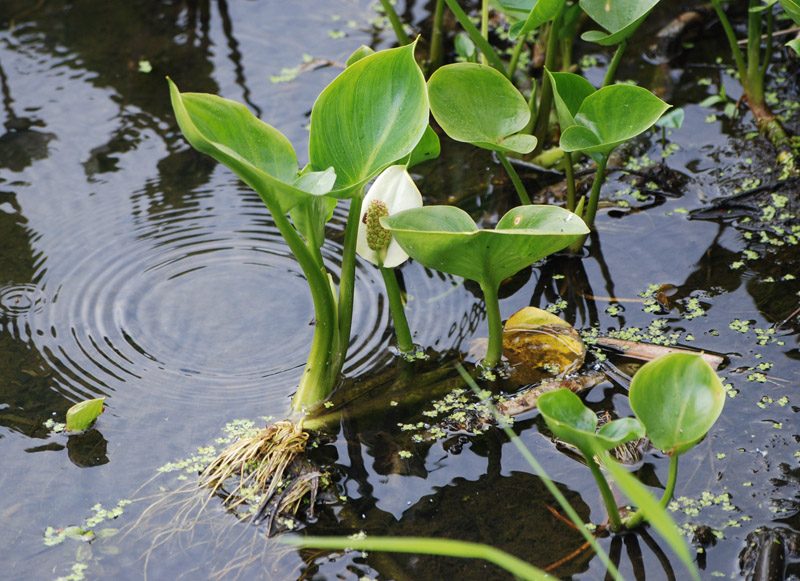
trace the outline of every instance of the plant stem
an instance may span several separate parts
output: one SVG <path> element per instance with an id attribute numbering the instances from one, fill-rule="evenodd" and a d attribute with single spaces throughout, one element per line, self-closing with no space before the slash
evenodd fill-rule
<path id="1" fill-rule="evenodd" d="M 506 70 L 501 59 L 485 38 L 481 34 L 458 3 L 458 0 L 445 0 L 448 6 L 476 46 L 486 58 L 497 70 L 506 75 Z"/>
<path id="2" fill-rule="evenodd" d="M 283 214 L 270 211 L 275 223 L 300 265 L 308 282 L 314 304 L 316 323 L 310 353 L 297 390 L 292 401 L 292 410 L 296 411 L 309 406 L 327 397 L 334 386 L 330 373 L 331 354 L 335 339 L 337 316 L 334 299 L 326 271 L 320 266 L 298 233 Z"/>
<path id="3" fill-rule="evenodd" d="M 506 156 L 504 152 L 497 151 L 498 158 L 500 159 L 501 163 L 509 175 L 516 190 L 522 204 L 526 205 L 530 205 L 531 201 L 518 174 L 511 164 Z"/>
<path id="4" fill-rule="evenodd" d="M 583 219 L 587 226 L 591 229 L 593 226 L 598 206 L 600 190 L 605 178 L 605 171 L 608 160 L 608 155 L 601 154 L 600 159 L 597 163 L 596 172 L 589 198 L 589 201 Z"/>
<path id="5" fill-rule="evenodd" d="M 615 532 L 621 530 L 622 526 L 622 522 L 619 514 L 619 510 L 611 490 L 597 463 L 591 450 L 582 451 L 592 474 L 595 479 L 607 510 L 611 530 Z"/>
<path id="6" fill-rule="evenodd" d="M 627 44 L 627 40 L 622 40 L 618 46 L 613 58 L 612 59 L 606 72 L 603 83 L 603 87 L 607 86 L 611 84 Z"/>
<path id="7" fill-rule="evenodd" d="M 544 75 L 542 81 L 542 87 L 537 117 L 533 134 L 537 137 L 538 141 L 536 147 L 533 152 L 534 156 L 541 152 L 547 140 L 553 96 L 552 88 L 549 75 Z M 552 71 L 555 70 L 555 66 L 558 43 L 558 36 L 563 18 L 563 8 L 560 14 L 554 19 L 550 27 L 545 59 L 545 68 Z"/>
<path id="8" fill-rule="evenodd" d="M 430 59 L 427 74 L 431 74 L 443 64 L 443 32 L 444 10 L 445 5 L 444 0 L 436 0 L 436 5 L 435 9 L 431 39 Z"/>
<path id="9" fill-rule="evenodd" d="M 512 81 L 517 68 L 519 59 L 522 51 L 524 47 L 525 42 L 527 38 L 527 34 L 518 38 L 508 65 L 507 78 Z"/>
<path id="10" fill-rule="evenodd" d="M 670 457 L 670 462 L 668 478 L 665 490 L 659 505 L 661 509 L 666 509 L 673 496 L 677 478 L 678 459 L 678 455 L 673 453 Z"/>
<path id="11" fill-rule="evenodd" d="M 502 339 L 503 331 L 499 305 L 498 290 L 497 286 L 491 283 L 487 284 L 481 283 L 481 288 L 483 293 L 487 317 L 489 337 L 487 352 L 481 364 L 487 368 L 493 368 L 500 362 L 502 355 Z"/>
<path id="12" fill-rule="evenodd" d="M 345 232 L 345 238 L 342 253 L 342 268 L 339 289 L 338 306 L 338 347 L 334 356 L 331 372 L 335 380 L 341 372 L 349 345 L 353 311 L 353 302 L 355 282 L 356 249 L 357 233 L 363 199 L 364 189 L 362 188 L 351 200 Z"/>
<path id="13" fill-rule="evenodd" d="M 721 5 L 721 0 L 712 0 L 713 5 L 722 25 L 731 48 L 732 52 L 741 81 L 744 82 L 747 77 L 747 68 L 744 60 L 744 56 L 738 45 L 734 31 Z"/>
<path id="14" fill-rule="evenodd" d="M 401 46 L 404 46 L 410 43 L 410 40 L 407 34 L 406 34 L 402 23 L 390 0 L 379 0 L 386 14 L 389 19 L 398 41 Z"/>
<path id="15" fill-rule="evenodd" d="M 488 42 L 488 0 L 482 0 L 481 9 L 481 35 L 484 40 Z M 486 54 L 482 52 L 481 59 L 481 64 L 487 65 L 488 63 Z"/>
<path id="16" fill-rule="evenodd" d="M 585 524 L 564 495 L 550 478 L 545 470 L 515 432 L 509 426 L 505 417 L 500 414 L 493 404 L 489 402 L 488 406 L 495 420 L 541 480 L 549 492 L 556 500 L 571 521 L 607 568 L 610 575 L 616 580 L 622 580 L 620 573 L 607 554 L 588 530 Z M 476 394 L 480 393 L 478 386 L 472 378 L 460 364 L 455 365 L 464 380 Z"/>
<path id="17" fill-rule="evenodd" d="M 659 508 L 665 511 L 673 495 L 677 479 L 678 456 L 674 454 L 670 456 L 670 461 L 668 479 L 664 493 L 659 503 Z M 639 508 L 624 524 L 626 529 L 633 529 L 640 525 L 645 518 L 643 509 Z"/>
<path id="18" fill-rule="evenodd" d="M 571 152 L 564 152 L 564 158 L 566 179 L 567 191 L 567 209 L 574 212 L 576 207 L 576 192 L 574 174 L 574 166 Z"/>
<path id="19" fill-rule="evenodd" d="M 393 323 L 397 340 L 397 345 L 399 350 L 405 354 L 414 350 L 414 344 L 406 317 L 401 293 L 394 268 L 379 268 L 382 275 L 386 289 Z"/>

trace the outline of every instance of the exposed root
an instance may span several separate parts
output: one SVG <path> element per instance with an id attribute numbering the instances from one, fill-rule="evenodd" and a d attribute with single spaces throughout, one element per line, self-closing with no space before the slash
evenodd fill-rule
<path id="1" fill-rule="evenodd" d="M 285 512 L 292 514 L 297 511 L 304 496 L 310 493 L 313 500 L 316 494 L 321 473 L 309 470 L 302 465 L 309 434 L 293 422 L 281 421 L 270 425 L 250 437 L 243 438 L 233 443 L 216 458 L 200 475 L 200 484 L 223 496 L 225 506 L 234 511 L 243 504 L 249 505 L 252 521 L 256 523 L 268 519 L 268 532 L 276 515 Z"/>

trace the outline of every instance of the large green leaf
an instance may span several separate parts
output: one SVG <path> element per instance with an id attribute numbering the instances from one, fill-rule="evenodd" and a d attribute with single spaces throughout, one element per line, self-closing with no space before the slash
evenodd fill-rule
<path id="1" fill-rule="evenodd" d="M 333 166 L 337 176 L 334 195 L 338 197 L 352 196 L 358 189 L 388 166 L 409 155 L 422 137 L 428 125 L 428 101 L 425 80 L 414 58 L 415 43 L 403 47 L 381 51 L 363 58 L 351 64 L 320 94 L 312 108 L 309 151 L 310 162 L 314 169 L 323 170 Z"/>
<path id="2" fill-rule="evenodd" d="M 605 424 L 599 432 L 595 432 L 598 421 L 596 416 L 580 399 L 575 393 L 565 388 L 555 391 L 542 394 L 537 401 L 537 405 L 548 426 L 555 436 L 577 447 L 587 457 L 593 457 L 595 447 L 599 447 L 603 450 L 610 450 L 630 441 L 644 436 L 644 428 L 636 418 L 621 418 Z"/>
<path id="3" fill-rule="evenodd" d="M 442 129 L 454 140 L 473 144 L 487 149 L 505 152 L 528 153 L 536 147 L 536 138 L 531 135 L 517 135 L 526 125 L 530 118 L 530 112 L 524 97 L 504 75 L 491 67 L 475 63 L 455 63 L 440 68 L 433 74 L 428 82 L 431 112 Z"/>
<path id="4" fill-rule="evenodd" d="M 581 105 L 586 98 L 596 91 L 588 80 L 579 75 L 571 73 L 553 73 L 546 69 L 547 74 L 550 79 L 560 127 L 562 131 L 575 124 L 575 118 Z"/>
<path id="5" fill-rule="evenodd" d="M 778 0 L 785 11 L 796 24 L 800 24 L 800 3 L 796 0 Z"/>
<path id="6" fill-rule="evenodd" d="M 538 0 L 489 0 L 492 7 L 515 20 L 520 20 L 524 21 L 529 15 L 531 11 L 536 4 Z"/>
<path id="7" fill-rule="evenodd" d="M 494 230 L 480 230 L 467 213 L 458 208 L 450 206 L 429 206 L 409 210 L 381 219 L 381 223 L 392 231 L 392 236 L 409 255 L 424 266 L 466 278 L 496 288 L 501 281 L 536 261 L 562 249 L 589 232 L 584 223 L 573 213 L 558 207 L 543 205 L 529 205 L 511 209 L 500 221 Z"/>
<path id="8" fill-rule="evenodd" d="M 607 32 L 597 31 L 587 31 L 580 37 L 584 40 L 606 46 L 617 44 L 629 38 L 660 0 L 580 0 L 580 6 L 594 21 L 604 28 Z"/>
<path id="9" fill-rule="evenodd" d="M 509 37 L 513 40 L 525 35 L 538 28 L 543 24 L 555 18 L 561 12 L 565 0 L 538 0 L 534 4 L 528 15 L 524 22 L 518 22 L 513 24 L 510 28 L 509 33 Z"/>
<path id="10" fill-rule="evenodd" d="M 649 129 L 670 106 L 644 88 L 631 85 L 614 85 L 604 87 L 585 97 L 574 117 L 575 124 L 565 129 L 562 134 L 560 144 L 563 150 L 568 152 L 581 151 L 588 153 L 599 153 L 607 156 L 614 148 Z"/>
<path id="11" fill-rule="evenodd" d="M 660 357 L 645 364 L 635 375 L 631 383 L 629 397 L 631 408 L 647 429 L 647 433 L 653 445 L 670 455 L 679 455 L 688 450 L 704 437 L 721 413 L 726 398 L 720 378 L 701 356 L 688 353 L 672 353 Z"/>
<path id="12" fill-rule="evenodd" d="M 103 411 L 105 397 L 84 401 L 74 405 L 67 411 L 66 418 L 66 431 L 83 431 L 87 429 Z"/>
<path id="13" fill-rule="evenodd" d="M 225 165 L 257 192 L 270 210 L 284 214 L 303 201 L 309 199 L 310 194 L 292 185 L 297 176 L 298 165 L 294 150 L 287 138 L 276 129 L 258 119 L 242 104 L 210 94 L 190 93 L 181 93 L 173 82 L 168 78 L 172 105 L 179 125 L 185 137 L 194 148 L 209 155 Z"/>

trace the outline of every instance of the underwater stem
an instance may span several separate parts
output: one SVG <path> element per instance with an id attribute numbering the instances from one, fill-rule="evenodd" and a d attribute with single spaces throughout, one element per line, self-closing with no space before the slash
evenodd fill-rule
<path id="1" fill-rule="evenodd" d="M 413 341 L 405 313 L 402 296 L 394 269 L 380 267 L 380 271 L 383 277 L 388 297 L 392 320 L 394 325 L 398 348 L 401 352 L 406 353 L 413 351 L 414 347 Z"/>
<path id="2" fill-rule="evenodd" d="M 531 201 L 519 176 L 503 152 L 497 151 L 497 154 L 503 166 L 506 170 L 514 186 L 522 204 L 526 205 L 530 205 Z"/>

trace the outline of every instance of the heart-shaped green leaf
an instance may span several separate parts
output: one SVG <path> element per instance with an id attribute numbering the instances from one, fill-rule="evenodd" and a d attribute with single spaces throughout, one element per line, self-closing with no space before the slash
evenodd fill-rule
<path id="1" fill-rule="evenodd" d="M 721 413 L 725 399 L 724 389 L 718 376 L 701 356 L 688 353 L 672 353 L 660 357 L 645 364 L 635 375 L 631 383 L 629 397 L 631 408 L 647 429 L 647 433 L 653 445 L 670 455 L 684 453 L 704 437 Z"/>
<path id="2" fill-rule="evenodd" d="M 560 127 L 562 131 L 575 124 L 575 118 L 584 100 L 596 91 L 588 80 L 579 75 L 571 73 L 553 73 L 546 69 L 547 74 L 551 81 L 556 109 Z"/>
<path id="3" fill-rule="evenodd" d="M 533 6 L 525 21 L 515 23 L 510 27 L 509 36 L 512 40 L 524 35 L 536 29 L 543 24 L 555 18 L 561 11 L 564 4 L 564 0 L 537 0 Z"/>
<path id="4" fill-rule="evenodd" d="M 67 411 L 66 418 L 66 431 L 83 431 L 87 429 L 103 411 L 105 397 L 84 401 L 74 405 Z"/>
<path id="5" fill-rule="evenodd" d="M 670 106 L 644 88 L 631 85 L 614 85 L 604 87 L 585 97 L 574 117 L 575 124 L 565 129 L 562 134 L 560 144 L 563 150 L 568 152 L 579 151 L 587 153 L 597 153 L 607 156 L 613 149 L 650 128 Z"/>
<path id="6" fill-rule="evenodd" d="M 656 123 L 657 126 L 667 129 L 672 129 L 677 130 L 681 128 L 685 115 L 684 109 L 680 108 L 675 108 L 664 114 Z"/>
<path id="7" fill-rule="evenodd" d="M 428 126 L 428 101 L 425 80 L 414 58 L 415 43 L 403 47 L 381 51 L 358 60 L 346 68 L 318 97 L 312 109 L 309 150 L 311 166 L 318 171 L 333 167 L 337 174 L 336 190 L 329 194 L 338 197 L 350 197 L 363 185 L 387 167 L 411 154 Z"/>
<path id="8" fill-rule="evenodd" d="M 274 128 L 258 119 L 242 104 L 213 95 L 194 93 L 180 93 L 176 85 L 168 78 L 172 105 L 179 125 L 185 137 L 194 148 L 209 155 L 226 166 L 258 193 L 270 210 L 284 214 L 300 202 L 309 198 L 310 194 L 292 185 L 297 176 L 298 165 L 294 149 L 286 137 Z"/>
<path id="9" fill-rule="evenodd" d="M 587 457 L 593 457 L 595 446 L 605 450 L 610 450 L 634 439 L 644 437 L 644 428 L 636 418 L 623 418 L 607 423 L 595 434 L 598 418 L 590 409 L 586 407 L 577 395 L 568 389 L 562 389 L 542 394 L 537 401 L 537 406 L 549 427 L 555 436 L 575 446 Z"/>
<path id="10" fill-rule="evenodd" d="M 428 84 L 431 112 L 442 129 L 454 140 L 469 143 L 484 148 L 503 152 L 528 153 L 536 147 L 536 138 L 531 135 L 515 135 L 525 127 L 530 118 L 530 112 L 524 97 L 504 75 L 491 67 L 474 63 L 455 63 L 439 68 L 431 77 Z"/>
<path id="11" fill-rule="evenodd" d="M 494 288 L 498 287 L 501 281 L 536 261 L 566 247 L 573 241 L 588 233 L 585 223 L 573 213 L 558 207 L 545 205 L 528 205 L 512 209 L 501 219 L 494 230 L 480 230 L 467 213 L 453 206 L 429 206 L 409 210 L 381 219 L 381 223 L 392 231 L 392 236 L 413 259 L 427 267 L 466 278 Z"/>
<path id="12" fill-rule="evenodd" d="M 607 32 L 597 31 L 587 31 L 581 37 L 584 41 L 593 42 L 605 46 L 617 44 L 630 37 L 655 6 L 659 0 L 580 0 L 580 6 L 595 22 L 604 28 Z"/>

